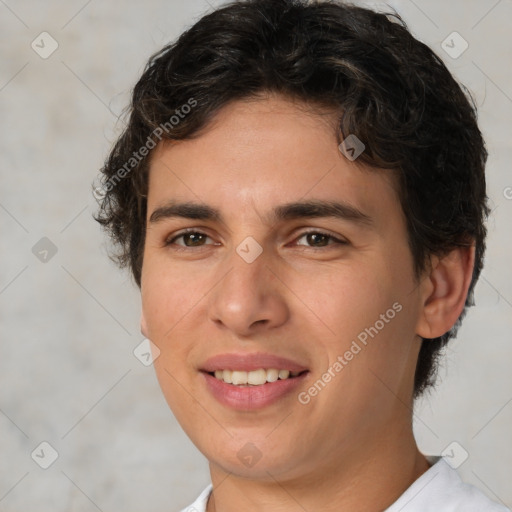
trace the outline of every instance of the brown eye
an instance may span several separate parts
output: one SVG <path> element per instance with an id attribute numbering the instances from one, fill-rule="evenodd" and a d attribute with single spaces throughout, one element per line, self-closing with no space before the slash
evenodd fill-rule
<path id="1" fill-rule="evenodd" d="M 330 245 L 342 245 L 348 242 L 339 239 L 327 233 L 319 231 L 311 231 L 302 234 L 297 240 L 306 239 L 308 246 L 313 248 L 318 247 L 326 247 Z M 333 244 L 328 242 L 333 241 Z M 307 245 L 305 244 L 297 244 L 300 245 Z"/>
<path id="2" fill-rule="evenodd" d="M 194 231 L 190 231 L 178 235 L 166 241 L 165 244 L 166 246 L 173 245 L 177 245 L 183 247 L 197 247 L 205 245 L 203 242 L 210 237 L 201 232 Z M 182 239 L 182 243 L 176 243 L 176 241 Z"/>

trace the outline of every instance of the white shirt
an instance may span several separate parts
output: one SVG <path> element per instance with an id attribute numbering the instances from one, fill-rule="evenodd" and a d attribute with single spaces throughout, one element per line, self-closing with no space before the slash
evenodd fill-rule
<path id="1" fill-rule="evenodd" d="M 510 512 L 509 509 L 488 499 L 482 492 L 472 485 L 463 483 L 457 472 L 441 457 L 427 457 L 432 466 L 423 474 L 406 490 L 402 496 L 383 512 Z M 180 512 L 206 512 L 206 505 L 212 489 L 211 483 L 200 495 L 195 502 Z"/>

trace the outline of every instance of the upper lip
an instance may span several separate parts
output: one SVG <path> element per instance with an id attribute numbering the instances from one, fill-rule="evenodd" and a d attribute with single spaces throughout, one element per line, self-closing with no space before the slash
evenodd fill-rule
<path id="1" fill-rule="evenodd" d="M 226 353 L 214 356 L 210 358 L 202 365 L 201 370 L 209 373 L 217 370 L 221 370 L 230 369 L 228 370 L 252 371 L 260 369 L 278 369 L 289 370 L 292 372 L 301 372 L 308 369 L 299 363 L 287 358 L 265 353 L 254 353 L 250 354 L 232 353 Z"/>

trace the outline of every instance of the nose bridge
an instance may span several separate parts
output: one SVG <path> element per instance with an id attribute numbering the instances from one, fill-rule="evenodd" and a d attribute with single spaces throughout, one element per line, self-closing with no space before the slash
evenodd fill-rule
<path id="1" fill-rule="evenodd" d="M 269 253 L 264 251 L 262 246 L 252 237 L 246 237 L 243 241 L 236 246 L 228 258 L 228 264 L 229 270 L 221 286 L 229 295 L 238 300 L 253 300 L 257 297 L 265 294 L 265 288 L 267 281 L 265 274 L 269 272 L 267 268 Z"/>

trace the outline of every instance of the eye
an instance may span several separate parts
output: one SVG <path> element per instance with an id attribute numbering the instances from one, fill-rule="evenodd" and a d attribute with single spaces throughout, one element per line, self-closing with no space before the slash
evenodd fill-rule
<path id="1" fill-rule="evenodd" d="M 191 229 L 180 233 L 168 239 L 164 243 L 165 247 L 173 245 L 178 250 L 186 250 L 187 248 L 202 247 L 209 244 L 205 243 L 207 239 L 211 239 L 206 233 Z M 297 243 L 297 245 L 304 246 L 311 248 L 321 248 L 336 245 L 347 245 L 348 242 L 335 237 L 327 232 L 319 231 L 309 231 L 301 234 L 296 240 L 296 242 L 306 238 L 306 244 Z M 182 243 L 176 243 L 179 239 Z"/>
<path id="2" fill-rule="evenodd" d="M 195 247 L 199 247 L 205 245 L 203 242 L 210 237 L 204 233 L 198 231 L 190 230 L 177 235 L 165 241 L 165 246 L 176 245 L 185 248 Z M 176 241 L 182 239 L 183 243 L 175 243 Z"/>
<path id="3" fill-rule="evenodd" d="M 344 240 L 339 239 L 328 233 L 320 231 L 309 231 L 301 234 L 297 240 L 300 240 L 306 237 L 307 243 L 312 244 L 308 247 L 316 248 L 314 247 L 326 247 L 330 245 L 345 245 L 349 243 Z M 333 241 L 333 243 L 329 243 L 329 241 Z M 305 245 L 303 244 L 297 244 L 300 245 Z"/>

